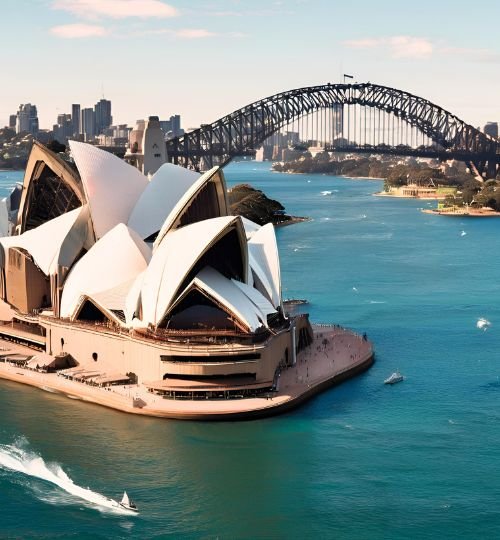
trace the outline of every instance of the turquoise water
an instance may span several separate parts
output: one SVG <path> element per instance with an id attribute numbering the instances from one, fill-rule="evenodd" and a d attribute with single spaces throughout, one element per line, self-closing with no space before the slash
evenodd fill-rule
<path id="1" fill-rule="evenodd" d="M 312 221 L 278 229 L 284 296 L 310 299 L 309 311 L 314 321 L 339 323 L 367 333 L 376 346 L 376 363 L 367 373 L 327 392 L 292 413 L 272 419 L 239 423 L 187 423 L 138 418 L 7 382 L 0 382 L 0 537 L 59 538 L 304 538 L 367 539 L 404 538 L 500 538 L 500 476 L 498 458 L 500 443 L 500 330 L 498 241 L 500 220 L 445 218 L 420 213 L 424 201 L 382 199 L 371 195 L 381 187 L 380 181 L 271 173 L 268 164 L 244 162 L 226 168 L 227 183 L 249 182 L 282 202 L 290 213 L 312 217 Z M 117 498 L 125 487 L 142 510 L 138 517 L 120 515 L 69 494 L 71 487 L 57 467 L 61 467 L 73 482 L 100 494 Z M 17 447 L 20 463 L 29 464 L 32 476 L 1 466 Z M 389 388 L 381 382 L 398 367 L 408 380 Z M 486 332 L 475 327 L 479 317 L 492 321 Z M 13 173 L 0 173 L 0 183 L 13 182 Z M 56 471 L 56 482 L 44 480 L 50 470 Z"/>

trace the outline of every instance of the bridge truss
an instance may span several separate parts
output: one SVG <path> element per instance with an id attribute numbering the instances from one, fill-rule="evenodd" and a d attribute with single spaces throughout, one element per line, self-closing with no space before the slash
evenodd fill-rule
<path id="1" fill-rule="evenodd" d="M 500 161 L 500 146 L 497 141 L 464 122 L 454 115 L 427 100 L 404 91 L 369 83 L 357 84 L 330 84 L 302 88 L 279 93 L 248 105 L 209 124 L 167 142 L 168 161 L 196 170 L 206 170 L 217 164 L 224 164 L 234 157 L 252 153 L 268 138 L 288 127 L 296 129 L 302 139 L 331 151 L 378 153 L 457 159 L 474 165 L 479 173 L 494 178 Z"/>

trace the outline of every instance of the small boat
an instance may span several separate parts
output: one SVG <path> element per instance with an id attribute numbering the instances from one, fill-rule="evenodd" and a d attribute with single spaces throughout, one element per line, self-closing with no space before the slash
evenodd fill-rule
<path id="1" fill-rule="evenodd" d="M 404 380 L 404 377 L 398 372 L 400 371 L 397 371 L 393 373 L 388 378 L 384 380 L 384 384 L 394 384 L 400 382 Z"/>
<path id="2" fill-rule="evenodd" d="M 134 512 L 138 512 L 138 509 L 135 503 L 131 500 L 129 498 L 126 492 L 125 490 L 122 499 L 118 503 L 120 506 L 128 510 L 130 510 Z"/>

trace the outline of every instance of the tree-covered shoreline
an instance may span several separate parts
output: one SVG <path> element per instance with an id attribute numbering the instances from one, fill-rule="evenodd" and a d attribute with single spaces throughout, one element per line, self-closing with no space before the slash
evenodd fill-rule
<path id="1" fill-rule="evenodd" d="M 349 157 L 341 158 L 322 152 L 313 157 L 307 152 L 297 159 L 285 162 L 278 162 L 273 165 L 273 170 L 284 173 L 325 174 L 355 178 L 359 177 L 383 179 L 385 192 L 407 185 L 452 187 L 456 188 L 456 194 L 446 197 L 446 204 L 453 206 L 475 205 L 479 207 L 489 207 L 500 212 L 500 179 L 493 179 L 481 182 L 474 178 L 464 165 L 459 163 L 444 164 L 434 161 L 421 161 L 414 158 L 398 158 L 391 156 Z"/>

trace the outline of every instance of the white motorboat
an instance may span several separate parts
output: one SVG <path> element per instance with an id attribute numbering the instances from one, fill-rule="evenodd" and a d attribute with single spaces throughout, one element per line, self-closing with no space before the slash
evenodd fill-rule
<path id="1" fill-rule="evenodd" d="M 393 373 L 388 378 L 384 380 L 384 384 L 394 384 L 400 382 L 404 380 L 404 377 L 399 373 L 401 372 L 397 371 Z"/>
<path id="2" fill-rule="evenodd" d="M 135 503 L 131 500 L 129 498 L 126 492 L 125 490 L 122 499 L 118 503 L 121 507 L 134 512 L 138 512 L 138 509 Z"/>

